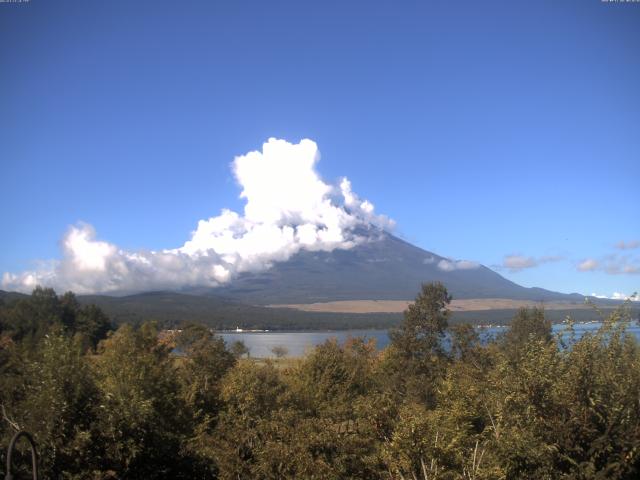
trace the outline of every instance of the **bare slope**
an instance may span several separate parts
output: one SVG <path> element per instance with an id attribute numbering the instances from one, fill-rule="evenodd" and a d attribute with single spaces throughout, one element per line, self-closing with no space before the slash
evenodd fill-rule
<path id="1" fill-rule="evenodd" d="M 273 308 L 289 308 L 302 311 L 313 312 L 354 313 L 402 313 L 412 301 L 404 300 L 345 300 L 343 301 L 321 302 L 306 304 L 280 304 L 268 305 Z M 592 307 L 584 303 L 572 302 L 552 302 L 542 303 L 528 300 L 496 299 L 486 298 L 488 299 L 454 299 L 449 307 L 452 312 L 463 312 L 505 310 L 516 310 L 522 307 L 542 306 L 546 310 L 576 310 L 591 309 Z"/>

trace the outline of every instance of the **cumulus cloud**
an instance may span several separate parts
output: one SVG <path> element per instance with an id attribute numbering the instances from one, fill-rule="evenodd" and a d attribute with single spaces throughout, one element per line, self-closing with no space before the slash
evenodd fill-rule
<path id="1" fill-rule="evenodd" d="M 447 272 L 458 270 L 464 270 L 475 269 L 481 265 L 473 261 L 465 260 L 461 260 L 443 259 L 438 262 L 437 267 L 441 270 Z"/>
<path id="2" fill-rule="evenodd" d="M 98 239 L 92 225 L 82 224 L 71 227 L 62 240 L 62 260 L 54 261 L 51 267 L 16 274 L 4 273 L 2 280 L 3 289 L 28 291 L 37 285 L 51 286 L 59 290 L 72 290 L 79 293 L 124 292 L 191 286 L 217 286 L 229 281 L 238 273 L 269 268 L 274 262 L 285 261 L 301 250 L 328 251 L 335 249 L 348 249 L 368 240 L 367 229 L 373 232 L 393 228 L 393 221 L 375 213 L 373 204 L 361 198 L 353 191 L 349 180 L 345 178 L 337 185 L 324 183 L 315 168 L 320 157 L 316 143 L 306 139 L 297 144 L 271 138 L 263 146 L 262 151 L 253 151 L 235 158 L 231 165 L 233 173 L 241 189 L 240 197 L 246 201 L 243 215 L 224 208 L 219 215 L 199 221 L 190 238 L 181 247 L 156 251 L 126 251 L 113 244 Z"/>
<path id="3" fill-rule="evenodd" d="M 563 258 L 559 256 L 544 256 L 536 258 L 536 257 L 511 254 L 504 257 L 501 267 L 507 269 L 512 273 L 520 272 L 525 269 L 537 267 L 542 264 L 559 261 Z"/>

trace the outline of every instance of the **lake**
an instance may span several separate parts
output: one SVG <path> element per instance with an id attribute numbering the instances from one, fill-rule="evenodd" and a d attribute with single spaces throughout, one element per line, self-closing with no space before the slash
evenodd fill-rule
<path id="1" fill-rule="evenodd" d="M 288 356 L 302 356 L 310 349 L 317 345 L 324 343 L 328 339 L 335 338 L 341 343 L 351 337 L 364 337 L 368 339 L 375 339 L 377 347 L 381 349 L 385 348 L 390 341 L 386 330 L 343 330 L 339 331 L 294 331 L 260 332 L 219 332 L 220 336 L 226 341 L 228 345 L 237 340 L 243 341 L 248 348 L 252 357 L 266 358 L 274 356 L 271 350 L 277 346 L 285 347 L 288 351 Z M 578 338 L 587 332 L 594 331 L 601 327 L 601 323 L 574 324 L 574 328 Z M 506 327 L 489 327 L 481 330 L 481 338 L 490 338 L 502 332 L 506 331 Z M 640 325 L 635 321 L 628 327 L 628 332 L 633 334 L 640 342 Z M 560 324 L 552 326 L 554 333 L 561 331 L 567 326 Z"/>

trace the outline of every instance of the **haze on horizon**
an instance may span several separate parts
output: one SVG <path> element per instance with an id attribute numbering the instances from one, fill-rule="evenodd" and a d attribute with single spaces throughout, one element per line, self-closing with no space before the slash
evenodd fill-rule
<path id="1" fill-rule="evenodd" d="M 185 7 L 163 2 L 112 2 L 104 4 L 34 2 L 0 5 L 0 61 L 5 72 L 0 78 L 0 205 L 4 233 L 0 240 L 1 289 L 28 291 L 38 283 L 85 293 L 223 285 L 240 272 L 262 270 L 303 250 L 349 249 L 369 239 L 361 232 L 386 229 L 425 249 L 452 259 L 441 269 L 488 266 L 518 284 L 620 299 L 640 290 L 640 191 L 637 186 L 640 157 L 640 55 L 640 7 L 599 2 L 537 2 L 527 5 L 490 1 L 391 5 L 357 3 L 251 5 L 192 3 Z"/>

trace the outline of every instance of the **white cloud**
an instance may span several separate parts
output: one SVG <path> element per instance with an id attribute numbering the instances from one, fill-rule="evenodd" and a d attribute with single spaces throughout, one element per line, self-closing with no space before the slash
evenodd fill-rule
<path id="1" fill-rule="evenodd" d="M 591 271 L 595 270 L 599 267 L 599 263 L 596 260 L 592 259 L 587 259 L 578 264 L 577 268 L 581 271 Z"/>
<path id="2" fill-rule="evenodd" d="M 593 293 L 590 295 L 595 298 L 601 299 L 624 300 L 629 300 L 635 302 L 640 302 L 640 296 L 637 294 L 628 295 L 623 293 L 618 292 L 614 292 L 611 296 L 604 295 L 600 295 Z"/>
<path id="3" fill-rule="evenodd" d="M 84 293 L 124 291 L 137 291 L 188 286 L 216 286 L 227 282 L 240 272 L 268 269 L 274 262 L 285 261 L 300 250 L 325 251 L 350 248 L 368 239 L 360 232 L 368 228 L 393 228 L 393 221 L 384 216 L 375 215 L 373 203 L 359 198 L 352 190 L 350 181 L 345 178 L 336 186 L 325 183 L 314 169 L 319 157 L 318 147 L 312 140 L 303 140 L 297 144 L 271 138 L 263 146 L 262 151 L 253 151 L 235 158 L 231 166 L 241 190 L 240 197 L 246 200 L 243 215 L 224 208 L 219 215 L 199 222 L 190 239 L 181 247 L 159 251 L 129 252 L 105 241 L 97 240 L 94 228 L 87 224 L 71 227 L 62 240 L 62 258 L 50 267 L 16 274 L 5 273 L 2 278 L 3 289 L 28 291 L 38 284 Z"/>
<path id="4" fill-rule="evenodd" d="M 626 255 L 611 254 L 603 258 L 602 262 L 604 271 L 607 273 L 615 275 L 624 274 L 640 274 L 640 259 L 636 256 L 625 254 Z"/>
<path id="5" fill-rule="evenodd" d="M 465 260 L 459 260 L 443 259 L 438 262 L 437 267 L 441 270 L 447 272 L 458 270 L 464 270 L 475 269 L 481 265 L 473 261 Z"/>
<path id="6" fill-rule="evenodd" d="M 634 297 L 631 297 L 625 294 L 618 292 L 614 292 L 611 298 L 618 300 L 626 300 L 631 299 L 633 298 L 635 301 L 635 295 Z"/>
<path id="7" fill-rule="evenodd" d="M 609 297 L 605 295 L 599 295 L 595 293 L 592 293 L 591 296 L 595 298 L 602 299 L 608 299 Z"/>
<path id="8" fill-rule="evenodd" d="M 578 264 L 577 268 L 581 271 L 594 271 L 598 270 L 613 275 L 625 275 L 640 274 L 640 259 L 638 256 L 628 255 L 610 254 L 595 260 L 597 259 L 587 259 Z"/>
<path id="9" fill-rule="evenodd" d="M 532 257 L 527 257 L 519 255 L 508 255 L 504 257 L 503 263 L 503 267 L 507 268 L 514 273 L 523 269 L 530 268 L 537 266 L 536 260 Z"/>
<path id="10" fill-rule="evenodd" d="M 563 257 L 559 256 L 543 256 L 538 258 L 514 254 L 504 256 L 504 258 L 501 267 L 507 269 L 512 273 L 520 272 L 524 269 L 533 268 L 543 264 L 562 260 Z"/>

